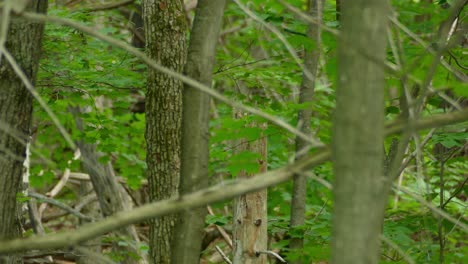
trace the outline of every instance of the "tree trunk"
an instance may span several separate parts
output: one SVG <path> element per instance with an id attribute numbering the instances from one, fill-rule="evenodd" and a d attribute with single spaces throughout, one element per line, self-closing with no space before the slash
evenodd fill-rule
<path id="1" fill-rule="evenodd" d="M 336 20 L 339 21 L 340 21 L 342 9 L 341 6 L 342 6 L 341 2 L 343 1 L 339 0 L 336 0 Z"/>
<path id="2" fill-rule="evenodd" d="M 342 32 L 339 41 L 338 55 L 340 60 L 338 67 L 339 73 L 336 100 L 337 104 L 334 122 L 333 146 L 333 153 L 335 180 L 334 189 L 335 203 L 333 225 L 332 264 L 347 264 L 352 263 L 373 264 L 379 262 L 379 237 L 382 227 L 387 196 L 386 185 L 387 181 L 384 177 L 383 165 L 384 157 L 383 143 L 384 137 L 384 67 L 383 62 L 385 58 L 387 18 L 389 14 L 389 5 L 386 0 L 367 1 L 363 0 L 342 1 Z M 364 56 L 364 52 L 371 55 L 383 64 L 377 64 Z"/>
<path id="3" fill-rule="evenodd" d="M 290 247 L 291 250 L 303 250 L 304 232 L 296 228 L 304 225 L 305 221 L 305 209 L 307 193 L 307 180 L 305 175 L 301 174 L 294 175 L 293 191 L 291 205 L 291 217 L 290 221 L 291 228 L 290 232 L 291 236 Z M 303 78 L 300 90 L 299 103 L 307 103 L 312 101 L 315 87 L 315 79 L 317 72 L 320 53 L 321 37 L 321 31 L 318 25 L 310 23 L 307 35 L 315 44 L 315 47 L 306 47 L 304 62 L 304 68 L 311 73 L 314 78 L 309 78 L 307 74 L 303 74 Z M 311 132 L 310 125 L 312 113 L 311 107 L 300 110 L 298 114 L 298 123 L 302 132 L 309 135 Z M 309 13 L 314 19 L 320 23 L 322 19 L 323 0 L 309 0 Z M 296 137 L 296 161 L 307 153 L 308 143 L 300 137 Z M 291 262 L 293 264 L 302 262 L 299 259 Z"/>
<path id="4" fill-rule="evenodd" d="M 18 204 L 15 196 L 22 190 L 21 186 L 23 165 L 26 149 L 24 143 L 29 141 L 30 127 L 32 112 L 32 97 L 25 87 L 22 80 L 16 74 L 3 55 L 0 61 L 0 145 L 1 153 L 0 161 L 0 240 L 12 239 L 21 235 L 20 223 L 17 216 Z M 30 22 L 16 17 L 10 20 L 10 25 L 7 35 L 6 48 L 17 61 L 19 65 L 29 79 L 34 83 L 37 71 L 44 28 L 43 23 Z M 33 0 L 28 7 L 29 11 L 45 13 L 48 0 Z M 0 264 L 22 263 L 21 258 L 10 256 L 0 256 Z M 20 142 L 10 135 L 22 138 L 24 142 Z"/>
<path id="5" fill-rule="evenodd" d="M 84 162 L 84 169 L 89 175 L 95 192 L 97 196 L 102 214 L 104 217 L 108 217 L 123 211 L 130 210 L 131 205 L 130 204 L 129 198 L 118 182 L 111 164 L 103 164 L 99 162 L 100 153 L 97 152 L 95 145 L 81 142 L 78 142 L 78 146 L 82 154 L 82 159 Z M 127 245 L 122 246 L 116 240 L 113 244 L 113 250 L 123 259 L 122 263 L 126 264 L 137 263 L 144 263 L 146 262 L 142 257 L 139 251 L 137 243 L 139 242 L 137 233 L 135 228 L 132 224 L 115 232 L 116 235 L 124 239 Z"/>
<path id="6" fill-rule="evenodd" d="M 92 217 L 97 219 L 100 217 L 99 212 L 99 204 L 93 201 L 85 206 L 81 211 L 84 214 Z M 80 246 L 86 247 L 91 252 L 99 254 L 101 251 L 101 238 L 95 238 L 84 243 Z M 85 254 L 81 252 L 76 253 L 78 256 L 76 262 L 78 264 L 93 264 L 97 262 L 92 255 Z M 80 184 L 79 193 L 80 197 L 84 197 L 93 192 L 93 187 L 91 183 L 85 181 L 81 181 Z M 81 218 L 80 220 L 80 225 L 87 224 Z"/>
<path id="7" fill-rule="evenodd" d="M 260 191 L 239 196 L 234 201 L 233 232 L 233 250 L 234 254 L 233 259 L 233 264 L 267 264 L 267 255 L 266 255 L 268 239 L 267 228 L 268 224 L 267 213 L 267 188 Z M 260 166 L 258 173 L 262 173 L 267 171 L 267 140 L 266 136 L 262 134 L 259 139 L 250 142 L 246 140 L 242 140 L 236 144 L 236 152 L 248 151 L 260 154 L 261 159 L 258 162 Z M 246 173 L 242 170 L 237 177 L 244 178 L 254 176 L 255 174 Z M 266 129 L 266 123 L 261 125 L 263 129 Z M 243 114 L 239 112 L 235 114 L 239 117 Z"/>
<path id="8" fill-rule="evenodd" d="M 182 162 L 179 194 L 187 194 L 208 186 L 209 128 L 209 118 L 210 96 L 189 86 L 184 86 L 183 101 L 182 138 Z M 190 44 L 188 52 L 187 63 L 184 70 L 186 75 L 206 85 L 211 86 L 212 78 L 212 71 L 214 64 L 217 44 L 226 0 L 199 0 L 191 33 Z M 172 263 L 182 264 L 199 263 L 200 252 L 206 213 L 206 209 L 202 207 L 183 212 L 179 215 L 173 243 Z"/>
<path id="9" fill-rule="evenodd" d="M 182 90 L 183 86 L 181 82 L 172 78 L 149 67 L 145 107 L 146 117 L 146 132 L 148 175 L 150 198 L 150 202 L 168 199 L 177 194 L 180 171 L 180 144 L 182 111 L 181 107 L 182 101 Z M 166 67 L 178 72 L 182 72 L 186 57 L 186 47 L 187 29 L 182 0 L 145 0 L 143 4 L 143 12 L 146 41 L 146 51 L 149 57 Z M 175 214 L 150 220 L 150 258 L 152 263 L 165 264 L 170 263 L 171 253 L 171 245 L 176 219 Z"/>

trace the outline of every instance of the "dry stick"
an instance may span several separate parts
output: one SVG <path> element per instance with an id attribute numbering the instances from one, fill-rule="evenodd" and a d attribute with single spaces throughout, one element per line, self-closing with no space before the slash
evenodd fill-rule
<path id="1" fill-rule="evenodd" d="M 233 244 L 232 240 L 225 230 L 220 226 L 215 224 L 215 226 L 220 233 L 223 237 L 226 242 L 227 242 L 231 249 L 233 249 Z M 207 209 L 209 213 L 209 214 L 214 216 L 215 215 L 211 207 L 208 204 Z"/>
<path id="2" fill-rule="evenodd" d="M 271 251 L 259 251 L 256 253 L 261 254 L 265 254 L 269 256 L 275 257 L 276 259 L 282 263 L 287 263 L 279 254 L 275 252 L 270 250 Z"/>
<path id="3" fill-rule="evenodd" d="M 54 249 L 72 246 L 128 225 L 133 224 L 157 217 L 181 211 L 206 205 L 215 202 L 230 199 L 242 194 L 259 190 L 287 181 L 295 174 L 304 171 L 322 163 L 330 159 L 331 153 L 328 148 L 324 148 L 313 154 L 285 167 L 264 173 L 248 179 L 226 182 L 220 185 L 215 186 L 200 190 L 190 194 L 144 205 L 138 208 L 128 211 L 118 213 L 101 221 L 88 224 L 74 231 L 48 235 L 43 237 L 33 237 L 25 239 L 18 239 L 2 242 L 0 242 L 0 253 L 8 253 L 17 252 L 35 249 Z M 463 122 L 468 120 L 468 109 L 454 113 L 438 115 L 423 119 L 417 120 L 414 127 L 419 130 L 447 125 L 455 123 Z M 468 231 L 468 227 L 464 224 L 455 220 L 450 216 L 436 208 L 422 199 L 422 202 L 431 209 L 453 223 L 464 231 Z M 402 122 L 395 122 L 387 125 L 385 133 L 386 136 L 400 132 L 404 128 Z"/>
<path id="4" fill-rule="evenodd" d="M 46 193 L 47 196 L 51 198 L 54 198 L 65 186 L 68 181 L 69 177 L 69 170 L 67 167 L 64 172 L 62 176 L 55 186 L 54 186 L 52 190 Z M 42 214 L 45 210 L 47 207 L 47 203 L 42 203 L 39 208 L 39 214 L 42 219 Z"/>
<path id="5" fill-rule="evenodd" d="M 310 143 L 315 147 L 322 147 L 325 145 L 318 140 L 311 138 L 281 119 L 252 107 L 244 105 L 238 102 L 232 100 L 215 91 L 215 90 L 188 77 L 162 66 L 151 59 L 142 52 L 126 43 L 95 31 L 94 29 L 66 19 L 38 14 L 27 12 L 23 12 L 21 16 L 30 20 L 37 21 L 54 23 L 71 27 L 88 34 L 96 38 L 127 51 L 144 62 L 149 66 L 161 72 L 181 81 L 190 86 L 208 94 L 214 98 L 231 106 L 253 114 L 263 118 L 285 129 L 291 133 L 300 137 Z"/>
<path id="6" fill-rule="evenodd" d="M 30 197 L 35 198 L 43 202 L 51 204 L 79 218 L 89 222 L 95 220 L 94 218 L 87 216 L 72 208 L 67 205 L 56 200 L 40 194 L 38 193 L 33 192 L 29 192 L 28 195 Z"/>
<path id="7" fill-rule="evenodd" d="M 27 203 L 30 221 L 30 222 L 35 234 L 42 236 L 45 234 L 45 231 L 40 217 L 37 209 L 37 202 L 34 200 L 30 199 Z M 51 255 L 46 255 L 45 257 L 51 264 L 53 261 L 53 259 Z"/>
<path id="8" fill-rule="evenodd" d="M 62 176 L 57 184 L 53 187 L 51 191 L 47 192 L 47 196 L 51 198 L 55 197 L 65 186 L 69 178 L 70 174 L 70 169 L 66 168 Z M 44 203 L 40 205 L 39 210 L 39 214 L 41 217 L 43 212 L 46 208 L 48 204 Z M 79 159 L 80 155 L 80 151 L 75 151 L 74 155 L 73 160 L 75 160 Z M 70 165 L 72 161 L 72 160 L 69 160 L 68 163 Z"/>
<path id="9" fill-rule="evenodd" d="M 75 205 L 75 206 L 69 208 L 74 208 L 75 211 L 80 212 L 83 208 L 83 207 L 92 202 L 96 202 L 97 198 L 95 194 L 89 194 L 91 195 L 87 195 L 82 198 L 81 198 L 80 202 Z M 43 216 L 41 220 L 42 222 L 46 222 L 62 217 L 66 216 L 70 214 L 70 212 L 64 210 L 62 211 L 54 214 Z M 90 219 L 90 221 L 94 221 L 97 219 Z M 25 227 L 29 227 L 28 225 Z M 31 197 L 33 196 L 28 195 Z M 47 198 L 51 199 L 48 197 L 47 197 Z"/>
<path id="10" fill-rule="evenodd" d="M 219 246 L 215 246 L 215 248 L 217 251 L 222 257 L 225 262 L 229 264 L 232 264 L 231 260 L 229 259 L 221 249 Z"/>

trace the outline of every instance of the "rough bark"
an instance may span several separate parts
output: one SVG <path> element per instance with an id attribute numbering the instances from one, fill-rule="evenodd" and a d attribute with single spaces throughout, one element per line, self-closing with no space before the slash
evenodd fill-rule
<path id="1" fill-rule="evenodd" d="M 0 121 L 2 125 L 0 132 L 0 227 L 0 240 L 15 238 L 21 235 L 19 219 L 17 217 L 18 204 L 16 198 L 17 193 L 21 191 L 22 174 L 26 148 L 24 143 L 29 141 L 30 126 L 32 114 L 32 97 L 5 58 L 4 56 L 0 62 Z M 17 61 L 19 65 L 29 79 L 34 83 L 37 71 L 44 28 L 43 23 L 30 22 L 15 17 L 10 20 L 10 24 L 5 45 L 7 49 Z M 45 13 L 47 8 L 47 0 L 35 0 L 30 2 L 27 10 Z M 8 256 L 0 256 L 0 264 L 22 263 L 21 258 Z M 24 142 L 20 142 L 10 135 L 10 133 L 22 138 Z"/>
<path id="2" fill-rule="evenodd" d="M 342 32 L 340 36 L 338 52 L 339 60 L 338 68 L 337 105 L 334 119 L 333 150 L 334 171 L 335 175 L 334 191 L 335 203 L 333 225 L 332 264 L 358 263 L 367 264 L 379 263 L 379 236 L 381 232 L 387 195 L 386 187 L 387 181 L 384 177 L 383 167 L 384 155 L 383 145 L 384 135 L 384 69 L 382 65 L 377 65 L 358 52 L 358 50 L 365 51 L 382 62 L 385 58 L 387 17 L 389 13 L 389 5 L 386 0 L 367 1 L 363 0 L 342 1 Z M 348 45 L 356 45 L 352 50 Z"/>
<path id="3" fill-rule="evenodd" d="M 148 72 L 148 80 L 145 106 L 146 110 L 146 132 L 148 175 L 150 201 L 165 200 L 177 194 L 180 171 L 180 157 L 182 105 L 182 82 L 150 68 Z M 186 57 L 186 47 L 187 29 L 182 0 L 145 0 L 143 4 L 143 12 L 146 41 L 146 51 L 149 57 L 155 60 L 162 65 L 178 72 L 182 72 Z M 150 220 L 150 258 L 152 263 L 170 263 L 171 253 L 171 245 L 176 219 L 175 214 Z"/>
<path id="4" fill-rule="evenodd" d="M 198 90 L 188 86 L 184 86 L 183 101 L 182 140 L 182 156 L 180 186 L 180 194 L 186 194 L 206 187 L 208 183 L 209 129 L 209 118 L 210 96 Z M 214 64 L 217 43 L 226 1 L 222 0 L 215 1 L 207 0 L 199 0 L 192 29 L 186 64 L 184 71 L 186 75 L 210 87 L 212 80 L 212 71 Z M 180 213 L 176 226 L 173 246 L 172 263 L 182 264 L 199 263 L 206 209 L 202 207 Z"/>
<path id="5" fill-rule="evenodd" d="M 267 220 L 267 189 L 242 195 L 238 197 L 234 200 L 233 233 L 233 264 L 267 264 L 267 256 L 264 252 L 268 251 L 267 247 L 268 239 L 267 228 L 268 224 Z M 258 162 L 260 166 L 259 173 L 267 172 L 267 139 L 265 135 L 261 135 L 259 139 L 250 142 L 246 140 L 242 140 L 236 144 L 236 152 L 248 151 L 259 154 L 261 158 Z M 254 176 L 256 174 L 250 174 L 243 171 L 238 174 L 238 178 L 246 178 Z M 266 128 L 266 124 L 262 124 L 262 128 Z M 243 115 L 239 111 L 238 116 Z"/>
<path id="6" fill-rule="evenodd" d="M 291 228 L 291 233 L 296 235 L 291 236 L 290 245 L 290 250 L 301 250 L 303 247 L 304 233 L 298 234 L 298 227 L 303 226 L 305 222 L 305 209 L 307 193 L 307 180 L 305 174 L 296 174 L 294 178 L 291 206 L 291 218 L 290 222 Z M 300 90 L 299 103 L 307 103 L 312 101 L 313 97 L 320 53 L 321 33 L 320 29 L 317 24 L 310 23 L 308 29 L 307 36 L 315 43 L 315 47 L 306 47 L 304 62 L 304 68 L 311 73 L 314 78 L 310 78 L 304 73 Z M 311 130 L 310 125 L 312 113 L 312 108 L 307 108 L 299 111 L 298 116 L 298 122 L 301 131 L 305 134 L 310 134 Z M 320 23 L 322 19 L 323 0 L 309 0 L 309 14 L 313 17 Z M 295 148 L 296 146 L 296 160 L 300 159 L 303 155 L 307 153 L 308 142 L 299 137 L 296 137 Z M 300 259 L 291 262 L 292 264 L 301 263 Z"/>

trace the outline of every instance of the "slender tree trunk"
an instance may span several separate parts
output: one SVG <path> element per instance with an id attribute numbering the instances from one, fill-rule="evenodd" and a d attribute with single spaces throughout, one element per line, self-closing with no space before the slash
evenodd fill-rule
<path id="1" fill-rule="evenodd" d="M 206 94 L 188 86 L 184 86 L 183 101 L 182 138 L 182 162 L 179 194 L 186 194 L 208 186 L 209 128 L 209 119 L 210 97 Z M 190 44 L 188 51 L 187 62 L 184 70 L 186 75 L 206 85 L 211 86 L 212 78 L 212 71 L 215 59 L 216 48 L 226 0 L 199 0 L 191 33 Z M 199 263 L 199 259 L 201 248 L 206 211 L 205 207 L 202 207 L 182 212 L 179 216 L 175 231 L 172 256 L 172 263 L 179 264 Z"/>
<path id="2" fill-rule="evenodd" d="M 84 214 L 92 217 L 97 219 L 100 217 L 99 212 L 99 205 L 95 202 L 91 202 L 84 207 L 81 211 Z M 81 245 L 85 247 L 92 252 L 99 254 L 101 250 L 100 238 L 96 238 L 86 242 Z M 85 181 L 81 181 L 80 186 L 79 193 L 81 197 L 84 197 L 90 193 L 94 191 L 91 183 Z M 76 261 L 77 264 L 93 264 L 97 261 L 92 256 L 78 252 L 78 258 Z M 80 224 L 85 224 L 85 222 L 80 219 Z"/>
<path id="3" fill-rule="evenodd" d="M 383 62 L 385 58 L 387 18 L 389 11 L 389 5 L 386 0 L 367 1 L 363 0 L 356 0 L 342 2 L 342 32 L 340 36 L 338 52 L 340 62 L 338 66 L 339 73 L 336 99 L 337 104 L 334 122 L 333 146 L 333 153 L 335 180 L 334 189 L 335 203 L 333 225 L 332 264 L 347 264 L 351 263 L 372 264 L 379 262 L 379 237 L 382 227 L 387 196 L 386 186 L 387 180 L 384 176 L 383 166 L 384 156 L 383 144 L 384 136 L 384 71 L 383 64 L 379 65 L 363 56 L 363 51 Z M 351 50 L 350 45 L 355 45 Z"/>
<path id="4" fill-rule="evenodd" d="M 164 200 L 177 194 L 181 163 L 180 158 L 182 102 L 182 90 L 183 86 L 181 82 L 159 72 L 149 67 L 145 107 L 146 117 L 146 131 L 148 175 L 150 197 L 150 201 Z M 182 72 L 186 57 L 186 47 L 187 29 L 182 0 L 145 0 L 143 4 L 143 12 L 146 41 L 146 51 L 149 56 L 166 67 L 178 72 Z M 175 214 L 150 220 L 150 258 L 152 263 L 163 264 L 171 263 L 171 245 L 176 219 Z"/>
<path id="5" fill-rule="evenodd" d="M 0 240 L 6 240 L 21 236 L 20 223 L 18 217 L 18 203 L 15 196 L 22 190 L 21 184 L 22 180 L 23 165 L 26 149 L 24 143 L 29 141 L 30 127 L 32 112 L 32 97 L 25 87 L 22 80 L 18 78 L 6 59 L 2 56 L 0 63 L 0 144 L 1 151 L 0 162 Z M 34 83 L 36 77 L 40 56 L 40 52 L 44 27 L 43 23 L 35 23 L 18 18 L 10 19 L 9 28 L 5 45 L 7 49 L 17 61 L 19 65 L 29 79 Z M 47 11 L 47 0 L 34 0 L 29 3 L 28 10 L 43 13 Z M 23 263 L 20 257 L 0 256 L 0 264 Z M 10 135 L 23 138 L 24 142 L 19 141 Z"/>
<path id="6" fill-rule="evenodd" d="M 290 250 L 303 250 L 304 232 L 299 232 L 297 228 L 304 225 L 305 221 L 305 209 L 307 193 L 307 181 L 306 176 L 302 174 L 294 175 L 293 190 L 291 208 L 291 232 Z M 315 87 L 315 79 L 317 72 L 320 53 L 321 37 L 321 32 L 318 25 L 310 23 L 307 35 L 315 44 L 315 47 L 306 47 L 304 62 L 305 69 L 311 73 L 313 78 L 306 77 L 309 75 L 304 74 L 300 90 L 299 103 L 306 103 L 312 101 Z M 302 132 L 309 134 L 311 133 L 310 126 L 312 111 L 311 107 L 299 111 L 298 116 L 298 123 Z M 323 0 L 309 0 L 309 14 L 313 17 L 320 23 L 322 19 Z M 296 161 L 305 155 L 304 154 L 308 153 L 307 149 L 309 144 L 300 137 L 296 137 Z M 292 264 L 301 263 L 301 259 L 292 262 Z"/>
<path id="7" fill-rule="evenodd" d="M 267 255 L 266 255 L 268 239 L 267 228 L 268 224 L 267 213 L 267 188 L 260 191 L 239 196 L 234 200 L 233 233 L 233 264 L 267 264 Z M 259 139 L 251 142 L 246 140 L 236 143 L 236 152 L 248 151 L 260 154 L 261 159 L 258 162 L 260 166 L 259 173 L 267 172 L 267 139 L 265 135 L 261 135 Z M 241 171 L 237 177 L 241 178 L 251 177 L 255 175 Z M 235 113 L 239 119 L 242 115 L 242 112 Z M 262 129 L 266 129 L 266 123 L 261 125 Z"/>

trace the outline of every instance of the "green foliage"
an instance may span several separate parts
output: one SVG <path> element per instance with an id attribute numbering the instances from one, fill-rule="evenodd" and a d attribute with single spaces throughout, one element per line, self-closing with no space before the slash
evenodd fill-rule
<path id="1" fill-rule="evenodd" d="M 443 145 L 443 146 L 447 148 L 460 147 L 464 145 L 466 140 L 468 137 L 468 132 L 457 132 L 453 133 L 443 133 L 434 135 L 431 140 L 435 144 L 439 143 Z"/>
<path id="2" fill-rule="evenodd" d="M 144 115 L 129 112 L 131 106 L 142 93 L 145 83 L 145 66 L 125 52 L 67 27 L 47 24 L 41 66 L 38 77 L 37 87 L 61 122 L 69 131 L 74 139 L 97 145 L 97 150 L 104 154 L 99 160 L 104 163 L 111 161 L 119 175 L 126 178 L 130 188 L 138 188 L 144 178 L 145 163 L 144 120 Z M 48 145 L 50 148 L 38 148 L 43 156 L 48 157 L 56 163 L 55 169 L 69 168 L 73 171 L 80 171 L 80 161 L 69 164 L 73 156 L 67 145 L 57 133 L 56 128 L 49 123 L 47 115 L 38 105 L 34 114 L 38 133 L 35 144 Z M 76 20 L 86 24 L 94 24 L 95 17 L 83 12 L 71 12 L 56 7 L 50 10 L 50 14 Z M 43 172 L 42 163 L 32 167 L 32 184 L 37 187 L 51 182 L 51 171 Z M 127 37 L 118 26 L 110 22 L 99 29 L 103 33 L 110 34 L 114 37 L 123 39 Z M 75 123 L 76 118 L 82 119 L 83 131 L 78 130 Z M 72 107 L 80 107 L 82 111 L 74 115 L 68 110 Z"/>
<path id="3" fill-rule="evenodd" d="M 226 216 L 222 215 L 207 215 L 206 218 L 206 223 L 209 224 L 213 224 L 218 226 L 222 226 L 226 225 L 229 221 L 229 220 Z"/>
<path id="4" fill-rule="evenodd" d="M 129 111 L 133 104 L 144 94 L 146 78 L 146 66 L 126 52 L 67 27 L 48 24 L 46 28 L 41 64 L 36 84 L 37 89 L 73 138 L 96 146 L 101 154 L 100 163 L 112 162 L 118 176 L 123 177 L 131 189 L 138 189 L 145 178 L 145 115 Z M 258 108 L 296 127 L 298 110 L 312 109 L 313 117 L 310 125 L 314 136 L 327 144 L 331 143 L 332 121 L 335 105 L 334 89 L 338 76 L 337 39 L 333 34 L 323 31 L 321 43 L 315 43 L 304 36 L 308 26 L 275 0 L 244 1 L 255 14 L 278 29 L 302 58 L 305 50 L 321 48 L 320 68 L 313 101 L 299 104 L 298 98 L 303 72 L 276 36 L 252 21 L 234 4 L 227 5 L 225 29 L 237 28 L 234 32 L 223 35 L 218 50 L 214 75 L 215 88 L 231 99 Z M 265 129 L 249 125 L 264 123 L 264 119 L 248 115 L 240 119 L 234 118 L 234 111 L 226 105 L 215 101 L 210 126 L 210 179 L 213 183 L 231 179 L 242 171 L 253 174 L 259 171 L 261 155 L 248 151 L 239 151 L 238 141 L 252 142 L 266 135 L 268 143 L 268 170 L 277 169 L 294 160 L 295 151 L 294 136 L 270 122 Z M 307 186 L 306 224 L 290 231 L 289 224 L 292 183 L 288 182 L 268 189 L 268 229 L 272 242 L 272 249 L 279 249 L 288 260 L 300 259 L 305 263 L 324 261 L 330 259 L 331 224 L 333 201 L 332 192 L 317 182 L 308 179 Z M 426 209 L 406 195 L 392 194 L 382 233 L 418 263 L 436 263 L 438 258 L 438 220 Z M 33 188 L 48 190 L 67 167 L 73 172 L 82 171 L 82 165 L 58 132 L 43 109 L 35 104 L 34 111 L 34 137 L 30 184 Z M 421 165 L 412 160 L 404 173 L 402 184 L 438 207 L 441 191 L 440 162 L 433 157 L 433 149 L 439 144 L 455 153 L 466 144 L 467 135 L 466 126 L 461 125 L 445 130 L 437 130 L 429 142 L 421 151 L 424 155 Z M 392 24 L 391 35 L 402 47 L 402 70 L 399 75 L 387 74 L 387 95 L 385 107 L 387 121 L 396 119 L 403 110 L 399 104 L 402 74 L 408 77 L 407 87 L 412 94 L 420 96 L 419 85 L 427 76 L 433 57 L 424 46 L 419 45 L 414 39 Z M 448 16 L 448 10 L 439 7 L 444 1 L 431 4 L 426 1 L 396 0 L 391 2 L 400 22 L 429 45 L 433 43 L 439 24 Z M 75 12 L 53 5 L 48 14 L 95 26 L 96 30 L 124 41 L 129 40 L 129 33 L 125 26 L 127 22 L 115 10 L 103 13 Z M 445 162 L 444 187 L 444 199 L 452 198 L 443 210 L 457 217 L 463 217 L 468 190 L 463 185 L 468 166 L 463 158 L 455 155 Z M 468 252 L 460 243 L 465 237 L 463 233 L 447 221 L 442 221 L 446 240 L 445 257 L 447 263 L 466 263 Z M 443 67 L 438 67 L 432 82 L 433 89 L 440 91 L 453 91 L 453 100 L 468 96 L 468 87 L 457 80 L 450 71 Z M 421 115 L 426 116 L 447 111 L 444 101 L 437 96 L 430 96 Z M 328 0 L 323 8 L 324 25 L 339 30 L 334 1 Z M 392 248 L 383 244 L 382 263 L 403 263 L 401 254 Z M 332 163 L 325 163 L 313 169 L 314 175 L 333 183 Z M 465 52 L 462 47 L 456 46 L 443 56 L 455 70 L 462 71 L 452 57 L 462 58 Z M 206 217 L 206 223 L 227 227 L 232 220 L 230 216 L 218 214 Z M 292 251 L 288 249 L 290 238 L 303 236 L 305 245 L 302 251 Z M 104 243 L 117 243 L 124 246 L 135 241 L 108 238 Z M 129 252 L 111 252 L 114 261 L 121 261 Z M 304 10 L 307 1 L 294 0 L 287 2 Z M 387 56 L 388 62 L 397 63 L 397 58 L 389 46 Z M 424 179 L 414 169 L 417 165 L 424 167 Z M 77 129 L 76 118 L 82 120 L 83 130 Z M 73 114 L 69 111 L 73 107 L 78 107 L 83 111 Z M 416 150 L 416 145 L 410 145 L 408 154 Z M 148 252 L 148 245 L 141 244 L 140 249 Z M 421 139 L 427 135 L 426 131 L 420 134 Z M 18 197 L 21 202 L 28 198 Z"/>

